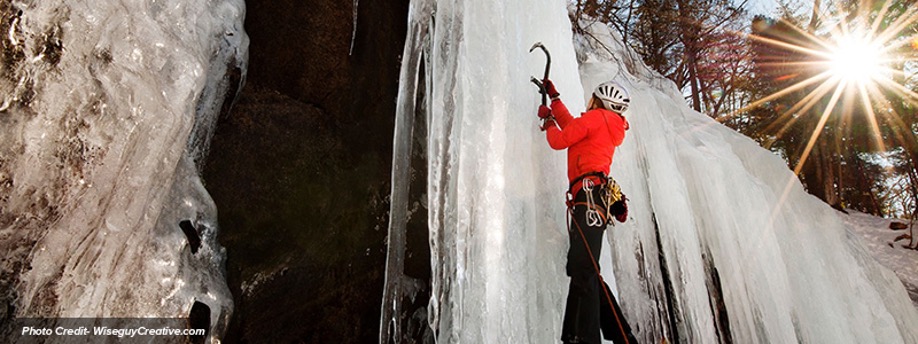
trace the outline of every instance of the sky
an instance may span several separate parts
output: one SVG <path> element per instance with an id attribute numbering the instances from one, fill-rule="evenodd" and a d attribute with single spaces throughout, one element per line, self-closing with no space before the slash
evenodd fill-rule
<path id="1" fill-rule="evenodd" d="M 773 12 L 777 5 L 776 0 L 750 0 L 748 5 L 748 9 L 755 14 L 767 14 Z"/>
<path id="2" fill-rule="evenodd" d="M 757 14 L 761 14 L 772 15 L 775 11 L 778 6 L 778 0 L 748 0 L 747 8 L 753 15 Z M 802 9 L 811 9 L 812 7 L 813 0 L 790 0 L 784 2 L 795 3 L 800 4 Z"/>

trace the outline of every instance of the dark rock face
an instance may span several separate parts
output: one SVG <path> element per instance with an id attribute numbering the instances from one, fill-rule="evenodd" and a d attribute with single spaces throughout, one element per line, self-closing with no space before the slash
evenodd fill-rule
<path id="1" fill-rule="evenodd" d="M 229 343 L 365 343 L 378 341 L 381 292 L 383 286 L 390 185 L 392 139 L 399 67 L 406 29 L 408 0 L 359 2 L 356 34 L 352 49 L 353 2 L 324 0 L 282 0 L 276 1 L 248 0 L 245 28 L 251 39 L 248 79 L 230 114 L 220 119 L 204 169 L 204 180 L 219 209 L 221 244 L 227 248 L 227 273 L 236 308 L 224 342 Z"/>
<path id="2" fill-rule="evenodd" d="M 890 229 L 895 230 L 899 230 L 908 229 L 908 225 L 906 223 L 893 221 L 894 222 L 890 222 L 889 227 Z"/>

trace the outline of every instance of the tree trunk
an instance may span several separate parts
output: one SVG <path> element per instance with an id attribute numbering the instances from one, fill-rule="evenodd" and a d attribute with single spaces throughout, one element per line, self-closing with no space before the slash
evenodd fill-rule
<path id="1" fill-rule="evenodd" d="M 635 8 L 635 0 L 631 0 L 629 3 L 628 15 L 627 15 L 623 29 L 623 34 L 622 32 L 623 37 L 622 42 L 627 45 L 628 43 L 628 38 L 631 28 L 633 27 L 632 24 L 633 13 Z"/>
<path id="2" fill-rule="evenodd" d="M 819 24 L 819 12 L 821 5 L 821 0 L 814 0 L 811 20 L 808 26 L 808 32 L 815 33 L 816 29 Z"/>
<path id="3" fill-rule="evenodd" d="M 686 46 L 687 60 L 687 65 L 689 76 L 689 80 L 691 92 L 692 104 L 694 110 L 700 112 L 701 112 L 701 103 L 699 94 L 700 92 L 698 83 L 698 79 L 696 67 L 697 66 L 696 59 L 696 55 L 694 51 L 694 48 L 690 49 Z"/>
<path id="4" fill-rule="evenodd" d="M 692 105 L 693 109 L 700 112 L 701 108 L 697 71 L 697 51 L 698 39 L 696 36 L 698 29 L 692 26 L 693 21 L 697 19 L 692 12 L 692 7 L 684 0 L 677 1 L 678 9 L 681 18 L 678 22 L 680 23 L 681 31 L 680 38 L 684 47 L 684 58 L 686 71 L 688 75 L 688 81 L 691 91 Z"/>
<path id="5" fill-rule="evenodd" d="M 828 138 L 824 138 L 823 140 L 820 140 L 820 145 L 819 160 L 823 162 L 821 168 L 825 174 L 822 181 L 823 185 L 824 199 L 828 204 L 834 208 L 840 209 L 842 205 L 840 201 L 838 185 L 836 182 L 838 176 L 837 175 L 835 167 L 834 154 L 828 150 L 827 144 L 826 142 Z"/>
<path id="6" fill-rule="evenodd" d="M 918 238 L 915 237 L 914 231 L 916 222 L 918 222 L 918 157 L 916 157 L 916 151 L 912 149 L 909 155 L 909 163 L 911 167 L 908 172 L 910 181 L 913 210 L 909 222 L 909 228 L 911 236 L 910 247 L 914 249 L 918 249 Z"/>

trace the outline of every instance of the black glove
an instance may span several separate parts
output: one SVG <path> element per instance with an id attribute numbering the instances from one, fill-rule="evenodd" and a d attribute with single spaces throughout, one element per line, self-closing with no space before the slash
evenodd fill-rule
<path id="1" fill-rule="evenodd" d="M 610 212 L 619 222 L 623 223 L 627 220 L 628 214 L 628 207 L 627 203 L 628 199 L 625 195 L 622 195 L 622 199 L 618 201 L 614 202 L 610 208 Z"/>

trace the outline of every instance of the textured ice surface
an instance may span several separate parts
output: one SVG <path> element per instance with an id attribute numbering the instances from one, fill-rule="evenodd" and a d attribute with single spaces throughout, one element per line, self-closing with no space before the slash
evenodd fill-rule
<path id="1" fill-rule="evenodd" d="M 3 19 L 0 76 L 0 241 L 3 253 L 3 298 L 16 307 L 6 317 L 185 317 L 196 300 L 211 307 L 212 333 L 221 333 L 233 304 L 222 273 L 224 254 L 214 238 L 217 227 L 215 206 L 199 180 L 196 163 L 205 152 L 218 114 L 245 74 L 248 44 L 242 25 L 244 6 L 241 0 L 178 1 L 162 0 L 90 1 L 63 0 L 55 1 L 13 1 L 0 4 Z M 190 219 L 202 239 L 201 249 L 193 255 L 178 222 Z"/>
<path id="2" fill-rule="evenodd" d="M 429 321 L 440 343 L 557 343 L 568 280 L 563 271 L 567 242 L 563 197 L 566 186 L 564 153 L 549 150 L 535 118 L 539 96 L 528 80 L 530 75 L 541 76 L 545 59 L 541 52 L 527 53 L 533 42 L 542 41 L 553 53 L 552 77 L 572 113 L 580 112 L 592 86 L 613 78 L 631 88 L 632 106 L 627 114 L 632 126 L 616 155 L 611 171 L 632 201 L 629 222 L 610 228 L 602 258 L 606 279 L 615 281 L 623 308 L 641 342 L 654 343 L 666 335 L 672 342 L 711 343 L 728 340 L 738 343 L 918 343 L 918 316 L 896 276 L 876 263 L 834 210 L 805 193 L 783 161 L 739 134 L 688 108 L 674 85 L 647 69 L 608 29 L 595 25 L 573 35 L 563 0 L 526 1 L 413 1 L 412 25 L 420 25 L 426 34 L 409 34 L 405 56 L 424 54 L 423 107 L 427 109 L 428 195 L 433 274 Z M 415 86 L 401 89 L 399 121 L 414 110 Z M 403 64 L 402 84 L 418 76 L 418 63 Z M 410 125 L 397 127 L 396 146 L 403 140 Z M 394 173 L 406 170 L 396 153 Z M 393 204 L 398 189 L 398 176 L 393 177 Z"/>

